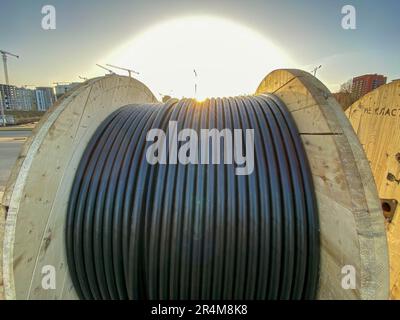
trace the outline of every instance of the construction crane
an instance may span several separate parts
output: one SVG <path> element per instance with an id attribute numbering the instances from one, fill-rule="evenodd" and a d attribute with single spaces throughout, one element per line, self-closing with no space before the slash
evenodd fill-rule
<path id="1" fill-rule="evenodd" d="M 7 66 L 7 55 L 19 58 L 19 56 L 9 52 L 2 50 L 0 50 L 1 55 L 2 55 L 4 71 L 6 85 L 9 85 L 8 71 Z M 0 108 L 2 118 L 2 122 L 3 126 L 6 126 L 6 120 L 5 116 L 3 103 L 1 103 Z M 6 96 L 5 98 L 7 98 Z"/>
<path id="2" fill-rule="evenodd" d="M 318 69 L 319 69 L 323 66 L 321 65 L 320 65 L 316 67 L 310 72 L 312 72 L 314 76 L 316 76 Z"/>
<path id="3" fill-rule="evenodd" d="M 0 50 L 1 55 L 2 55 L 4 71 L 5 79 L 6 84 L 9 85 L 9 81 L 7 65 L 7 54 L 8 56 L 12 56 L 18 58 L 19 58 L 19 56 L 9 52 L 2 50 Z"/>
<path id="4" fill-rule="evenodd" d="M 107 71 L 111 74 L 115 74 L 112 70 L 105 67 L 99 64 L 96 64 L 97 66 Z"/>
<path id="5" fill-rule="evenodd" d="M 108 66 L 112 68 L 114 68 L 126 71 L 127 71 L 129 76 L 130 78 L 132 73 L 140 75 L 139 74 L 139 72 L 129 69 L 120 67 L 113 65 L 109 64 L 105 64 Z"/>

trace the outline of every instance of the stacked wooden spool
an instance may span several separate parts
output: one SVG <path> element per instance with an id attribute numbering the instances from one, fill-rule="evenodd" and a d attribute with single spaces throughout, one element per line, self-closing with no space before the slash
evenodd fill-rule
<path id="1" fill-rule="evenodd" d="M 66 261 L 65 242 L 65 224 L 67 207 L 71 188 L 77 167 L 88 141 L 100 123 L 114 110 L 128 104 L 156 101 L 150 90 L 132 78 L 111 75 L 105 77 L 89 80 L 73 91 L 50 110 L 36 128 L 33 136 L 27 141 L 15 166 L 1 203 L 4 234 L 2 249 L 2 275 L 5 299 L 75 299 L 77 296 L 71 281 Z M 310 74 L 299 70 L 276 70 L 265 77 L 255 93 L 273 93 L 282 100 L 290 111 L 298 127 L 311 167 L 314 182 L 320 223 L 321 255 L 318 295 L 318 299 L 387 299 L 389 282 L 385 229 L 381 206 L 367 159 L 349 121 L 327 88 Z M 44 289 L 42 283 L 44 266 L 55 266 L 56 276 L 56 289 Z M 343 284 L 344 270 L 350 270 L 345 266 L 350 266 L 355 272 L 356 288 L 349 288 Z"/>
<path id="2" fill-rule="evenodd" d="M 390 294 L 392 299 L 400 299 L 400 191 L 400 81 L 398 80 L 382 86 L 366 95 L 357 101 L 345 111 L 350 120 L 367 155 L 377 187 L 386 221 L 390 266 Z"/>

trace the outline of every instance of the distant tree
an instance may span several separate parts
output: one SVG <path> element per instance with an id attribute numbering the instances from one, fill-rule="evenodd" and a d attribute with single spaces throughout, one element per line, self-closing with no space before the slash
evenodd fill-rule
<path id="1" fill-rule="evenodd" d="M 338 92 L 347 93 L 352 93 L 352 90 L 353 80 L 351 79 L 347 81 L 340 86 L 340 91 Z"/>
<path id="2" fill-rule="evenodd" d="M 352 78 L 341 85 L 340 88 L 339 92 L 335 93 L 334 94 L 334 95 L 336 99 L 342 107 L 344 111 L 358 99 L 352 91 L 352 87 L 353 83 Z"/>

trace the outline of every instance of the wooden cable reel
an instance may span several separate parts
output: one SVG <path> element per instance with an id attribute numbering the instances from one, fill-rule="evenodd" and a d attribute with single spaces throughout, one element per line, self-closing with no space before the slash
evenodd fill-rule
<path id="1" fill-rule="evenodd" d="M 357 101 L 346 110 L 346 114 L 355 130 L 368 158 L 382 204 L 383 213 L 386 218 L 386 224 L 390 265 L 390 295 L 392 299 L 400 299 L 400 239 L 399 235 L 400 231 L 400 168 L 400 81 L 398 80 L 382 86 L 369 93 Z"/>
<path id="2" fill-rule="evenodd" d="M 77 166 L 89 139 L 100 123 L 114 110 L 128 104 L 148 102 L 155 102 L 155 98 L 143 84 L 131 78 L 112 75 L 89 80 L 60 101 L 42 120 L 24 147 L 12 174 L 2 201 L 3 211 L 6 216 L 2 260 L 5 299 L 77 299 L 67 268 L 64 241 L 65 218 L 69 195 Z M 275 70 L 263 80 L 255 93 L 273 93 L 283 101 L 291 112 L 301 135 L 312 171 L 319 213 L 321 248 L 320 276 L 318 290 L 318 299 L 386 299 L 388 295 L 388 274 L 386 241 L 380 203 L 368 164 L 360 144 L 343 112 L 326 87 L 310 74 L 297 70 Z M 55 266 L 57 286 L 54 290 L 42 289 L 43 266 Z M 356 289 L 343 289 L 342 284 L 344 266 L 354 266 L 356 278 Z"/>

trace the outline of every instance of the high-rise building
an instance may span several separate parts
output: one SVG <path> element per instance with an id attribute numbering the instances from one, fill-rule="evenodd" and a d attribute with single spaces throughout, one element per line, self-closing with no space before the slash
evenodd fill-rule
<path id="1" fill-rule="evenodd" d="M 49 87 L 37 87 L 35 91 L 36 96 L 37 110 L 40 111 L 45 111 L 49 109 L 53 104 L 55 101 L 55 97 L 54 93 L 53 88 Z"/>
<path id="2" fill-rule="evenodd" d="M 31 90 L 23 87 L 18 89 L 16 86 L 10 85 L 0 84 L 0 103 L 4 108 L 4 110 L 11 110 L 28 111 L 35 110 L 36 101 L 35 90 Z"/>
<path id="3" fill-rule="evenodd" d="M 79 82 L 71 82 L 73 83 L 63 84 L 59 84 L 55 86 L 55 92 L 57 99 L 59 98 L 67 92 L 74 88 L 76 86 L 80 84 Z"/>
<path id="4" fill-rule="evenodd" d="M 17 89 L 16 87 L 12 85 L 0 84 L 1 99 L 2 101 L 1 102 L 5 110 L 14 110 L 17 106 L 17 92 L 16 94 Z"/>
<path id="5" fill-rule="evenodd" d="M 357 99 L 358 99 L 366 94 L 371 91 L 386 83 L 387 79 L 385 76 L 376 74 L 367 74 L 365 75 L 364 75 L 353 78 L 352 88 L 352 92 Z"/>
<path id="6" fill-rule="evenodd" d="M 25 88 L 17 88 L 16 91 L 16 101 L 17 99 L 15 110 L 28 111 L 34 110 L 34 106 L 35 104 L 36 98 L 34 90 L 32 90 Z"/>

